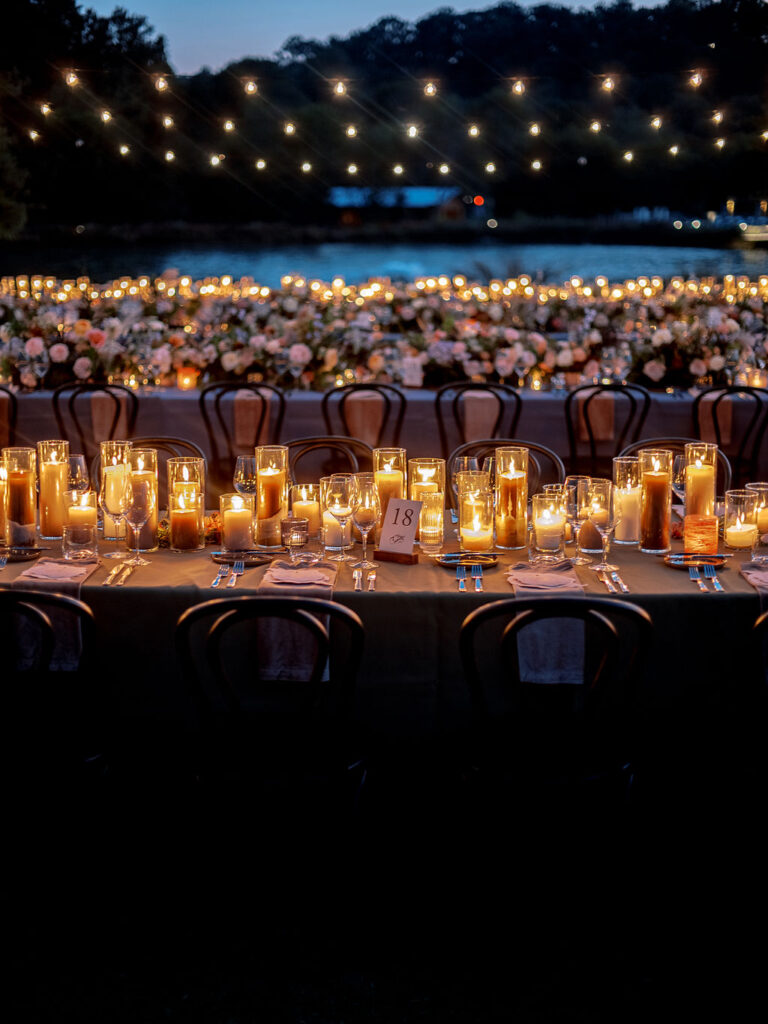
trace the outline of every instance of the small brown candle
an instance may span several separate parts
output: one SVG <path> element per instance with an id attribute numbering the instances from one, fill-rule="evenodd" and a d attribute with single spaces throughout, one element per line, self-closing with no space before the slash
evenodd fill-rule
<path id="1" fill-rule="evenodd" d="M 670 499 L 670 474 L 664 471 L 645 471 L 642 476 L 641 519 L 640 548 L 644 550 L 655 552 L 668 550 L 670 546 L 670 522 L 671 518 Z"/>

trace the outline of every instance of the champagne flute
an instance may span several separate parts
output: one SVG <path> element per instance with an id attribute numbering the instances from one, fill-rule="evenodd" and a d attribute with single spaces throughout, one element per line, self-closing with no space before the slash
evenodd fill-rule
<path id="1" fill-rule="evenodd" d="M 125 513 L 126 521 L 133 531 L 136 548 L 133 557 L 127 559 L 125 564 L 137 567 L 150 564 L 148 560 L 142 558 L 139 553 L 141 530 L 153 514 L 155 507 L 155 491 L 148 480 L 140 480 L 129 484 L 131 498 Z"/>
<path id="2" fill-rule="evenodd" d="M 373 473 L 357 473 L 354 478 L 353 509 L 353 521 L 361 533 L 363 541 L 362 558 L 359 562 L 354 563 L 352 567 L 356 569 L 367 570 L 378 568 L 378 564 L 367 559 L 367 542 L 370 531 L 376 526 L 380 513 L 380 504 L 378 492 Z"/>
<path id="3" fill-rule="evenodd" d="M 686 462 L 686 457 L 682 454 L 674 455 L 671 488 L 680 503 L 685 503 Z"/>
<path id="4" fill-rule="evenodd" d="M 354 497 L 354 474 L 344 473 L 346 474 L 333 474 L 327 481 L 325 497 L 326 510 L 330 513 L 339 525 L 340 529 L 340 550 L 332 555 L 328 556 L 330 561 L 351 561 L 352 557 L 344 552 L 344 537 L 347 525 L 352 518 Z"/>
<path id="5" fill-rule="evenodd" d="M 602 556 L 601 561 L 590 568 L 597 572 L 613 572 L 618 571 L 619 567 L 608 562 L 608 557 L 611 534 L 621 520 L 621 495 L 619 489 L 610 481 L 606 479 L 592 479 L 589 488 L 589 497 L 590 519 L 600 535 L 602 542 Z"/>
<path id="6" fill-rule="evenodd" d="M 589 556 L 581 554 L 579 544 L 579 528 L 588 517 L 589 503 L 589 485 L 592 478 L 582 475 L 572 475 L 565 478 L 564 485 L 564 497 L 567 520 L 571 528 L 573 542 L 577 544 L 577 553 L 570 558 L 574 565 L 584 565 L 591 564 L 592 560 Z"/>
<path id="7" fill-rule="evenodd" d="M 236 462 L 235 470 L 233 480 L 233 485 L 238 494 L 244 495 L 249 494 L 255 495 L 258 490 L 257 477 L 257 461 L 255 457 L 243 456 L 238 456 Z"/>
<path id="8" fill-rule="evenodd" d="M 129 470 L 124 464 L 103 466 L 98 500 L 104 516 L 112 519 L 117 533 L 131 504 L 133 496 Z M 124 551 L 111 551 L 103 554 L 107 558 L 122 559 L 126 557 Z M 107 530 L 105 521 L 105 535 Z"/>
<path id="9" fill-rule="evenodd" d="M 83 493 L 89 490 L 90 483 L 88 471 L 84 454 L 76 454 L 68 456 L 68 490 L 75 491 Z"/>

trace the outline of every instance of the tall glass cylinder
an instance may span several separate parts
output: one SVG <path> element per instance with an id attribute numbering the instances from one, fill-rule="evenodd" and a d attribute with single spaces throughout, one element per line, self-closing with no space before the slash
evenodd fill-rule
<path id="1" fill-rule="evenodd" d="M 39 526 L 40 536 L 44 539 L 56 539 L 62 537 L 65 505 L 64 496 L 68 488 L 69 470 L 69 442 L 64 440 L 47 440 L 37 442 L 39 485 Z"/>
<path id="2" fill-rule="evenodd" d="M 257 496 L 256 506 L 257 528 L 256 543 L 259 548 L 281 548 L 280 522 L 288 515 L 289 473 L 288 448 L 284 446 L 260 446 L 255 449 L 257 468 Z"/>
<path id="3" fill-rule="evenodd" d="M 496 542 L 498 547 L 506 549 L 517 549 L 527 546 L 527 497 L 528 449 L 523 447 L 500 447 L 495 450 L 496 467 L 495 488 L 495 512 Z"/>
<path id="4" fill-rule="evenodd" d="M 494 509 L 493 493 L 489 490 L 482 491 L 467 491 L 461 496 L 459 506 L 459 537 L 462 550 L 475 552 L 490 551 L 493 545 Z"/>
<path id="5" fill-rule="evenodd" d="M 408 460 L 408 474 L 409 500 L 423 501 L 426 495 L 438 493 L 444 495 L 445 491 L 446 463 L 444 459 L 438 458 L 421 458 Z M 420 518 L 419 529 L 416 534 L 416 538 L 420 538 L 421 522 L 424 511 L 423 506 Z"/>
<path id="6" fill-rule="evenodd" d="M 726 547 L 734 549 L 754 549 L 758 539 L 758 528 L 756 520 L 757 506 L 757 493 L 742 488 L 725 492 L 725 509 L 723 531 L 723 536 Z"/>
<path id="7" fill-rule="evenodd" d="M 10 447 L 3 449 L 3 467 L 6 473 L 5 490 L 5 541 L 8 546 L 29 547 L 36 547 L 36 456 L 35 449 L 30 447 Z"/>
<path id="8" fill-rule="evenodd" d="M 444 536 L 444 492 L 428 492 L 419 499 L 423 502 L 420 518 L 420 529 L 419 533 L 421 549 L 428 555 L 438 554 L 442 548 Z"/>
<path id="9" fill-rule="evenodd" d="M 129 454 L 130 477 L 134 494 L 145 488 L 149 488 L 154 495 L 154 500 L 150 517 L 140 529 L 137 542 L 136 531 L 132 526 L 127 525 L 127 545 L 131 550 L 149 551 L 156 550 L 158 546 L 158 469 L 157 450 L 149 448 L 132 448 Z"/>
<path id="10" fill-rule="evenodd" d="M 175 457 L 167 460 L 168 488 L 168 505 L 170 529 L 170 546 L 174 551 L 203 548 L 205 541 L 205 460 L 198 457 Z"/>
<path id="11" fill-rule="evenodd" d="M 752 491 L 757 495 L 756 514 L 756 524 L 758 528 L 758 532 L 761 537 L 768 534 L 768 482 L 753 482 L 746 484 L 746 490 Z"/>
<path id="12" fill-rule="evenodd" d="M 640 536 L 641 510 L 640 459 L 636 456 L 621 456 L 613 459 L 613 482 L 617 488 L 621 502 L 622 516 L 615 529 L 614 542 L 620 544 L 637 544 Z"/>
<path id="13" fill-rule="evenodd" d="M 381 522 L 383 522 L 390 499 L 402 499 L 406 498 L 407 470 L 406 450 L 402 448 L 374 448 L 373 453 L 373 464 L 374 478 L 379 494 L 381 509 Z"/>
<path id="14" fill-rule="evenodd" d="M 640 550 L 645 553 L 660 554 L 670 550 L 671 502 L 672 493 L 671 489 L 673 458 L 673 454 L 670 450 L 652 449 L 642 449 L 639 454 L 639 463 L 641 487 L 641 513 Z"/>
<path id="15" fill-rule="evenodd" d="M 6 531 L 5 524 L 5 510 L 6 492 L 7 470 L 0 460 L 0 543 L 5 543 L 5 535 Z"/>
<path id="16" fill-rule="evenodd" d="M 698 442 L 685 443 L 685 515 L 714 515 L 715 503 L 717 460 L 717 444 Z"/>
<path id="17" fill-rule="evenodd" d="M 120 440 L 100 442 L 101 471 L 105 489 L 117 491 L 122 489 L 125 478 L 130 472 L 129 453 L 132 447 L 132 442 Z M 127 530 L 126 524 L 124 520 L 117 521 L 103 511 L 103 532 L 104 540 L 115 541 L 125 539 Z"/>

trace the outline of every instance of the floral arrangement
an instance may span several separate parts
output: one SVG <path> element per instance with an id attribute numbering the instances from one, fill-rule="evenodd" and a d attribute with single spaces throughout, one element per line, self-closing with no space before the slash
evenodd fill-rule
<path id="1" fill-rule="evenodd" d="M 196 368 L 201 383 L 222 379 L 259 381 L 322 390 L 340 382 L 375 380 L 413 383 L 413 371 L 426 387 L 465 379 L 518 382 L 525 378 L 568 383 L 602 378 L 635 380 L 647 386 L 689 386 L 701 377 L 722 383 L 741 366 L 764 367 L 768 334 L 768 289 L 756 287 L 727 291 L 722 284 L 709 289 L 657 288 L 650 298 L 638 290 L 591 289 L 530 287 L 503 295 L 491 288 L 426 290 L 417 284 L 387 286 L 319 292 L 289 284 L 280 289 L 220 289 L 216 295 L 196 285 L 188 290 L 144 288 L 141 295 L 116 294 L 111 290 L 75 290 L 62 301 L 61 294 L 32 295 L 6 286 L 0 293 L 0 379 L 19 389 L 50 388 L 69 381 L 127 381 L 133 384 L 174 385 L 178 369 Z"/>

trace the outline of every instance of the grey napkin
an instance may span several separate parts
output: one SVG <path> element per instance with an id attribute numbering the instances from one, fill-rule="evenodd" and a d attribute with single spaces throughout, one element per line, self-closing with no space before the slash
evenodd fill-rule
<path id="1" fill-rule="evenodd" d="M 518 635 L 518 653 L 521 681 L 542 684 L 582 684 L 585 650 L 583 622 L 553 619 L 547 622 L 537 622 L 523 628 Z M 507 578 L 519 596 L 551 595 L 558 596 L 571 593 L 583 593 L 584 587 L 577 576 L 569 559 L 545 566 L 519 562 L 508 569 Z"/>
<path id="2" fill-rule="evenodd" d="M 747 562 L 742 564 L 740 571 L 741 575 L 759 592 L 761 598 L 768 597 L 768 567 L 758 563 Z"/>

